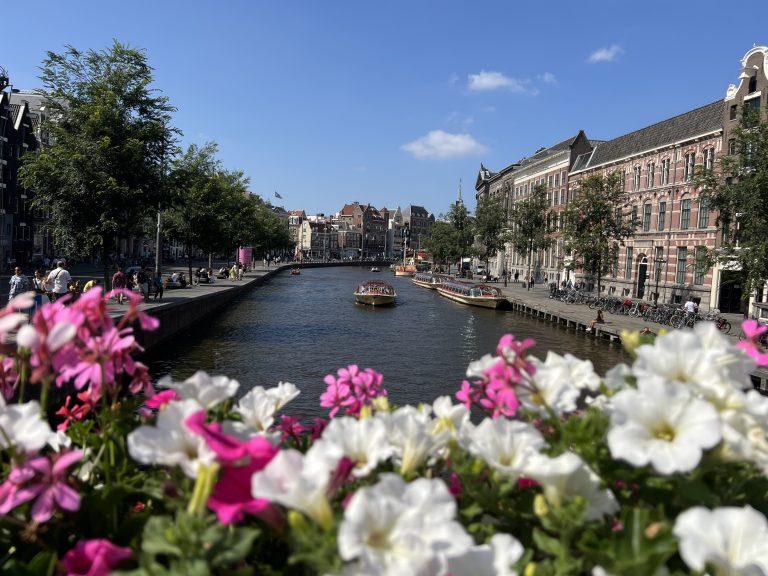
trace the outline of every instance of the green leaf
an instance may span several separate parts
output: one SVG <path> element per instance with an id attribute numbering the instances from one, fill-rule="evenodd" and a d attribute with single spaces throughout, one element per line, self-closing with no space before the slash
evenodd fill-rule
<path id="1" fill-rule="evenodd" d="M 541 530 L 538 528 L 533 529 L 533 539 L 536 545 L 540 550 L 549 554 L 555 557 L 563 556 L 564 552 L 562 545 L 558 539 L 547 535 Z"/>

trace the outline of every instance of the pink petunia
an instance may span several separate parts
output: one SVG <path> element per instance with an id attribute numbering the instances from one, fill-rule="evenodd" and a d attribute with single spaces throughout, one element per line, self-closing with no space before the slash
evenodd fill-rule
<path id="1" fill-rule="evenodd" d="M 178 394 L 174 389 L 169 389 L 160 392 L 147 399 L 144 403 L 145 406 L 154 409 L 161 409 L 172 401 L 180 399 Z"/>
<path id="2" fill-rule="evenodd" d="M 768 353 L 761 343 L 763 336 L 768 330 L 768 326 L 762 325 L 756 320 L 752 319 L 747 319 L 742 324 L 742 330 L 746 337 L 746 340 L 738 342 L 738 346 L 745 350 L 755 361 L 757 365 L 763 367 L 768 366 Z"/>
<path id="3" fill-rule="evenodd" d="M 61 563 L 67 576 L 109 576 L 113 568 L 132 557 L 132 549 L 125 547 L 120 547 L 105 539 L 79 540 L 76 545 L 63 556 Z"/>

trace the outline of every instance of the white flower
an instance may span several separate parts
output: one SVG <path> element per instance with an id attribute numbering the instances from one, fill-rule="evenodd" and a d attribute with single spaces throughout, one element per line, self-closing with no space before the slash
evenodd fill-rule
<path id="1" fill-rule="evenodd" d="M 467 378 L 474 379 L 486 379 L 485 372 L 500 361 L 500 357 L 487 354 L 480 359 L 469 363 L 466 373 Z"/>
<path id="2" fill-rule="evenodd" d="M 453 576 L 517 576 L 517 572 L 512 567 L 523 555 L 524 549 L 518 540 L 508 534 L 498 533 L 491 538 L 490 543 L 472 547 L 462 555 L 446 557 L 446 571 Z"/>
<path id="3" fill-rule="evenodd" d="M 291 449 L 278 452 L 265 468 L 253 475 L 251 481 L 251 490 L 253 498 L 262 498 L 279 503 L 288 508 L 297 510 L 307 515 L 324 528 L 328 528 L 332 520 L 332 514 L 327 495 L 327 491 L 331 477 L 331 472 L 338 462 L 337 458 L 325 451 L 327 447 L 321 442 L 316 442 L 305 455 L 296 450 Z"/>
<path id="4" fill-rule="evenodd" d="M 583 390 L 595 391 L 599 388 L 600 379 L 594 371 L 591 361 L 582 361 L 569 354 L 562 356 L 549 350 L 544 363 L 535 357 L 530 359 L 536 367 L 532 380 L 536 389 L 534 398 L 533 393 L 524 392 L 522 387 L 519 396 L 521 402 L 528 407 L 538 411 L 542 410 L 542 402 L 559 414 L 575 411 L 577 407 L 576 403 Z"/>
<path id="5" fill-rule="evenodd" d="M 40 417 L 40 404 L 36 401 L 30 401 L 20 404 L 11 404 L 7 405 L 0 394 L 0 449 L 5 449 L 12 445 L 25 451 L 30 452 L 39 450 L 46 445 L 52 432 L 49 424 Z"/>
<path id="6" fill-rule="evenodd" d="M 47 444 L 56 452 L 60 452 L 62 448 L 68 448 L 71 446 L 72 442 L 65 432 L 61 430 L 54 431 L 56 432 L 51 432 L 47 440 Z"/>
<path id="7" fill-rule="evenodd" d="M 714 567 L 717 575 L 747 576 L 768 575 L 768 522 L 762 514 L 748 506 L 742 508 L 726 507 L 710 510 L 703 507 L 694 507 L 677 516 L 673 532 L 679 541 L 679 552 L 684 561 L 694 571 L 704 571 L 707 565 Z"/>
<path id="8" fill-rule="evenodd" d="M 431 433 L 441 439 L 444 435 L 452 439 L 457 438 L 464 425 L 469 422 L 469 412 L 463 404 L 454 404 L 450 396 L 441 396 L 434 401 L 432 405 L 431 410 L 434 416 L 431 427 Z"/>
<path id="9" fill-rule="evenodd" d="M 387 424 L 389 441 L 394 450 L 394 456 L 400 467 L 400 473 L 404 475 L 410 474 L 432 458 L 446 445 L 447 437 L 435 437 L 430 430 L 430 418 L 411 406 L 405 406 L 390 414 L 377 414 L 376 418 L 383 418 Z"/>
<path id="10" fill-rule="evenodd" d="M 581 495 L 587 503 L 586 520 L 592 520 L 597 519 L 604 515 L 616 512 L 619 507 L 612 492 L 600 487 L 600 478 L 575 454 L 567 452 L 553 458 L 540 454 L 532 456 L 528 464 L 526 475 L 534 479 L 542 485 L 544 497 L 553 505 L 559 506 L 563 499 Z"/>
<path id="11" fill-rule="evenodd" d="M 260 386 L 254 387 L 242 397 L 234 408 L 235 412 L 242 416 L 242 424 L 234 427 L 247 431 L 264 434 L 272 427 L 276 412 L 301 393 L 293 384 L 280 382 L 277 387 L 266 389 Z"/>
<path id="12" fill-rule="evenodd" d="M 407 485 L 399 475 L 384 474 L 377 485 L 359 489 L 350 500 L 338 532 L 338 547 L 341 558 L 346 561 L 356 561 L 350 572 L 357 574 L 375 574 L 401 576 L 424 574 L 438 574 L 446 556 L 461 556 L 474 545 L 472 539 L 455 519 L 456 504 L 442 480 L 420 478 Z"/>
<path id="13" fill-rule="evenodd" d="M 215 461 L 215 453 L 209 449 L 204 439 L 187 428 L 185 422 L 189 416 L 204 409 L 196 400 L 188 399 L 169 403 L 165 409 L 159 412 L 155 426 L 143 425 L 128 434 L 127 443 L 129 452 L 132 458 L 141 463 L 174 466 L 178 465 L 187 476 L 193 478 L 197 477 L 198 466 L 210 464 Z"/>
<path id="14" fill-rule="evenodd" d="M 203 408 L 208 409 L 232 397 L 236 394 L 239 387 L 239 382 L 224 376 L 209 376 L 205 371 L 197 371 L 194 375 L 182 382 L 174 382 L 167 378 L 163 379 L 157 384 L 161 387 L 174 388 L 183 399 L 195 399 Z"/>
<path id="15" fill-rule="evenodd" d="M 477 427 L 467 426 L 462 437 L 462 443 L 470 453 L 481 458 L 491 467 L 514 479 L 524 474 L 529 459 L 546 444 L 539 431 L 527 423 L 499 418 L 494 419 L 486 418 Z"/>
<path id="16" fill-rule="evenodd" d="M 611 428 L 607 435 L 608 446 L 614 458 L 622 459 L 635 466 L 644 466 L 650 463 L 658 473 L 667 474 L 690 471 L 698 465 L 703 451 L 717 445 L 721 438 L 721 424 L 716 410 L 711 404 L 692 396 L 688 388 L 678 383 L 665 381 L 659 377 L 647 376 L 638 382 L 638 390 L 626 389 L 616 394 L 612 399 Z"/>
<path id="17" fill-rule="evenodd" d="M 747 460 L 752 462 L 760 468 L 764 473 L 768 475 L 768 397 L 764 396 L 755 390 L 751 390 L 746 393 L 734 390 L 728 399 L 724 406 L 717 406 L 720 410 L 723 440 L 721 454 L 725 459 Z"/>
<path id="18" fill-rule="evenodd" d="M 696 325 L 694 331 L 672 331 L 656 338 L 653 345 L 644 345 L 636 348 L 637 358 L 632 368 L 633 374 L 641 380 L 648 376 L 660 376 L 665 379 L 688 385 L 712 401 L 725 396 L 732 390 L 747 388 L 749 383 L 749 373 L 754 367 L 754 361 L 739 348 L 731 345 L 725 337 L 719 333 L 713 323 L 705 322 Z"/>
<path id="19" fill-rule="evenodd" d="M 360 420 L 350 417 L 339 417 L 331 420 L 318 443 L 323 443 L 328 451 L 337 451 L 339 460 L 343 455 L 354 461 L 356 466 L 352 473 L 358 477 L 366 476 L 377 467 L 379 463 L 389 458 L 393 450 L 387 439 L 387 428 L 383 420 L 378 418 L 368 418 Z"/>

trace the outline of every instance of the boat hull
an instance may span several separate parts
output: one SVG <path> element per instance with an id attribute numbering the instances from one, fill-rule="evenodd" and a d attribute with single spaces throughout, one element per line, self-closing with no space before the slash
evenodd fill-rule
<path id="1" fill-rule="evenodd" d="M 479 297 L 465 296 L 441 289 L 437 287 L 438 292 L 443 296 L 449 299 L 463 304 L 481 307 L 485 308 L 496 309 L 502 306 L 507 300 L 503 298 Z"/>
<path id="2" fill-rule="evenodd" d="M 384 306 L 393 305 L 395 302 L 395 296 L 367 294 L 359 294 L 355 293 L 355 301 L 358 303 L 373 306 Z"/>

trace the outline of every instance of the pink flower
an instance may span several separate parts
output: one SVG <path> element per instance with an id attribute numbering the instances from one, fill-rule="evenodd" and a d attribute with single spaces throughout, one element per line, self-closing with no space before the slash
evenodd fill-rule
<path id="1" fill-rule="evenodd" d="M 79 540 L 73 549 L 68 551 L 62 559 L 61 563 L 67 576 L 108 576 L 113 568 L 132 557 L 132 549 L 125 547 L 120 547 L 105 539 Z"/>
<path id="2" fill-rule="evenodd" d="M 357 365 L 351 365 L 346 368 L 342 368 L 337 371 L 338 379 L 332 375 L 327 375 L 324 380 L 328 387 L 325 393 L 321 394 L 321 407 L 331 407 L 330 417 L 334 417 L 339 410 L 344 408 L 347 415 L 357 416 L 363 407 L 370 404 L 374 398 L 381 396 L 387 396 L 387 391 L 382 387 L 383 375 L 370 368 L 361 371 Z"/>
<path id="3" fill-rule="evenodd" d="M 57 430 L 66 431 L 72 420 L 76 420 L 81 421 L 90 412 L 92 407 L 90 403 L 87 402 L 87 394 L 80 393 L 76 397 L 84 403 L 82 404 L 74 404 L 70 410 L 70 404 L 72 401 L 72 396 L 70 395 L 66 397 L 64 405 L 55 413 L 65 418 L 57 427 Z"/>
<path id="4" fill-rule="evenodd" d="M 77 511 L 80 506 L 80 496 L 68 483 L 68 468 L 83 458 L 82 452 L 72 451 L 53 454 L 49 457 L 37 457 L 14 467 L 11 471 L 7 480 L 0 485 L 0 514 L 5 515 L 21 504 L 36 499 L 31 510 L 31 518 L 38 523 L 45 523 L 52 517 L 55 507 L 71 512 Z"/>
<path id="5" fill-rule="evenodd" d="M 172 401 L 180 398 L 177 392 L 171 388 L 158 393 L 147 399 L 144 403 L 145 406 L 154 409 L 159 409 L 165 406 Z"/>
<path id="6" fill-rule="evenodd" d="M 302 432 L 304 430 L 298 418 L 293 416 L 282 415 L 279 427 L 281 431 L 281 442 L 283 443 L 290 439 L 298 441 Z"/>
<path id="7" fill-rule="evenodd" d="M 762 325 L 756 320 L 750 319 L 742 322 L 742 329 L 747 339 L 738 343 L 741 348 L 754 359 L 758 366 L 768 366 L 768 353 L 761 344 L 762 337 L 768 330 L 768 326 Z"/>
<path id="8" fill-rule="evenodd" d="M 263 437 L 255 437 L 243 442 L 222 432 L 220 423 L 205 424 L 205 411 L 201 410 L 188 417 L 185 424 L 191 431 L 203 437 L 211 450 L 215 452 L 222 467 L 220 475 L 212 495 L 208 498 L 208 507 L 215 512 L 220 522 L 224 524 L 239 522 L 247 514 L 256 515 L 271 523 L 277 523 L 276 512 L 268 500 L 252 498 L 251 489 L 251 478 L 255 472 L 262 470 L 279 450 Z"/>

